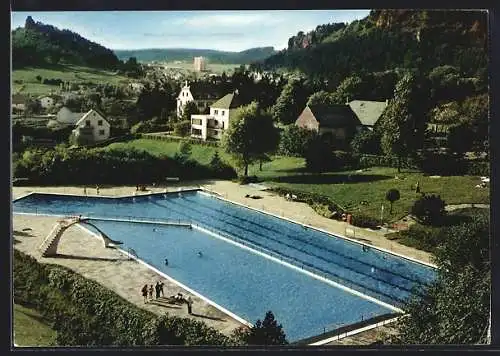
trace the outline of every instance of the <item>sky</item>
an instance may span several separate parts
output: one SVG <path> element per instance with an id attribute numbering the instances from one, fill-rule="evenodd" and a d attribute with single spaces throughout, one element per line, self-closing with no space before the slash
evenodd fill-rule
<path id="1" fill-rule="evenodd" d="M 111 49 L 178 48 L 190 48 L 211 49 L 227 51 L 240 51 L 255 47 L 273 46 L 277 50 L 286 48 L 288 39 L 300 31 L 307 32 L 322 24 L 337 22 L 349 23 L 363 18 L 369 14 L 369 10 L 300 10 L 274 11 L 112 11 L 90 12 L 12 12 L 11 28 L 23 27 L 27 16 L 32 16 L 33 20 L 52 25 L 60 29 L 66 29 L 76 32 L 85 38 Z"/>

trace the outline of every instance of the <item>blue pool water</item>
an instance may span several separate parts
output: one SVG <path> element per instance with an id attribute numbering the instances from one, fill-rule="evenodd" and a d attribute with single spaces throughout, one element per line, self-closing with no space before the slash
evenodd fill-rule
<path id="1" fill-rule="evenodd" d="M 175 220 L 192 223 L 285 261 L 389 304 L 397 306 L 414 291 L 435 278 L 434 269 L 375 249 L 363 250 L 359 244 L 227 202 L 196 191 L 188 192 L 121 198 L 78 197 L 43 194 L 33 194 L 12 203 L 14 212 L 89 216 L 93 218 L 126 218 L 156 220 Z M 154 225 L 98 220 L 92 222 L 112 238 L 120 241 L 137 252 L 140 258 L 229 310 L 251 322 L 263 317 L 268 309 L 272 311 L 283 325 L 290 341 L 294 341 L 359 321 L 363 318 L 393 312 L 390 309 L 330 285 L 258 255 L 196 230 L 155 225 L 156 232 L 152 231 Z M 171 264 L 167 268 L 163 263 L 166 256 Z M 204 255 L 200 259 L 195 255 L 201 249 Z"/>

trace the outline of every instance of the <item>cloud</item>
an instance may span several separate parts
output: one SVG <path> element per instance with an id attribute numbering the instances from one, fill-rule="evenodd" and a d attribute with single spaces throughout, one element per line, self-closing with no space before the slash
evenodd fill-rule
<path id="1" fill-rule="evenodd" d="M 205 15 L 193 17 L 187 17 L 174 20 L 174 24 L 179 25 L 184 25 L 192 27 L 204 27 L 208 26 L 219 27 L 236 27 L 252 25 L 274 25 L 283 21 L 282 18 L 276 17 L 268 13 L 243 13 L 239 14 L 221 14 Z M 168 26 L 172 24 L 169 20 Z"/>

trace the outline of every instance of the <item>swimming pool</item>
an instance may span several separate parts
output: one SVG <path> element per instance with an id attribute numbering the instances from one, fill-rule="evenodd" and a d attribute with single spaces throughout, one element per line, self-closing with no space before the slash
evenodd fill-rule
<path id="1" fill-rule="evenodd" d="M 160 194 L 120 198 L 81 197 L 45 194 L 32 194 L 14 202 L 14 212 L 89 216 L 97 220 L 91 221 L 112 238 L 123 241 L 126 247 L 133 248 L 144 261 L 250 322 L 263 318 L 267 310 L 272 310 L 283 325 L 290 341 L 294 341 L 311 336 L 374 316 L 394 312 L 385 303 L 397 306 L 416 288 L 433 280 L 435 275 L 433 268 L 371 248 L 365 251 L 361 245 L 297 224 L 227 202 L 201 192 L 193 191 L 180 194 Z M 101 220 L 97 218 L 123 218 L 186 221 L 216 234 L 244 244 L 252 249 L 277 258 L 311 273 L 350 288 L 368 298 L 353 294 L 257 254 L 196 229 L 192 230 L 158 225 L 142 224 Z M 202 259 L 195 256 L 198 249 L 203 251 Z M 167 255 L 170 263 L 168 267 L 162 264 Z M 374 302 L 371 297 L 381 302 Z"/>

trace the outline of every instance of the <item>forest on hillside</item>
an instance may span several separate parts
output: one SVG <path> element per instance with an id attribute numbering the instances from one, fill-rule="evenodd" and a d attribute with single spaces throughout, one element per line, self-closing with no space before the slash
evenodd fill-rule
<path id="1" fill-rule="evenodd" d="M 122 64 L 113 51 L 86 39 L 74 32 L 65 29 L 61 30 L 53 26 L 34 21 L 31 16 L 28 16 L 24 26 L 16 29 L 12 31 L 12 64 L 14 69 L 29 66 L 37 67 L 47 65 L 70 64 L 107 69 L 116 69 Z"/>

